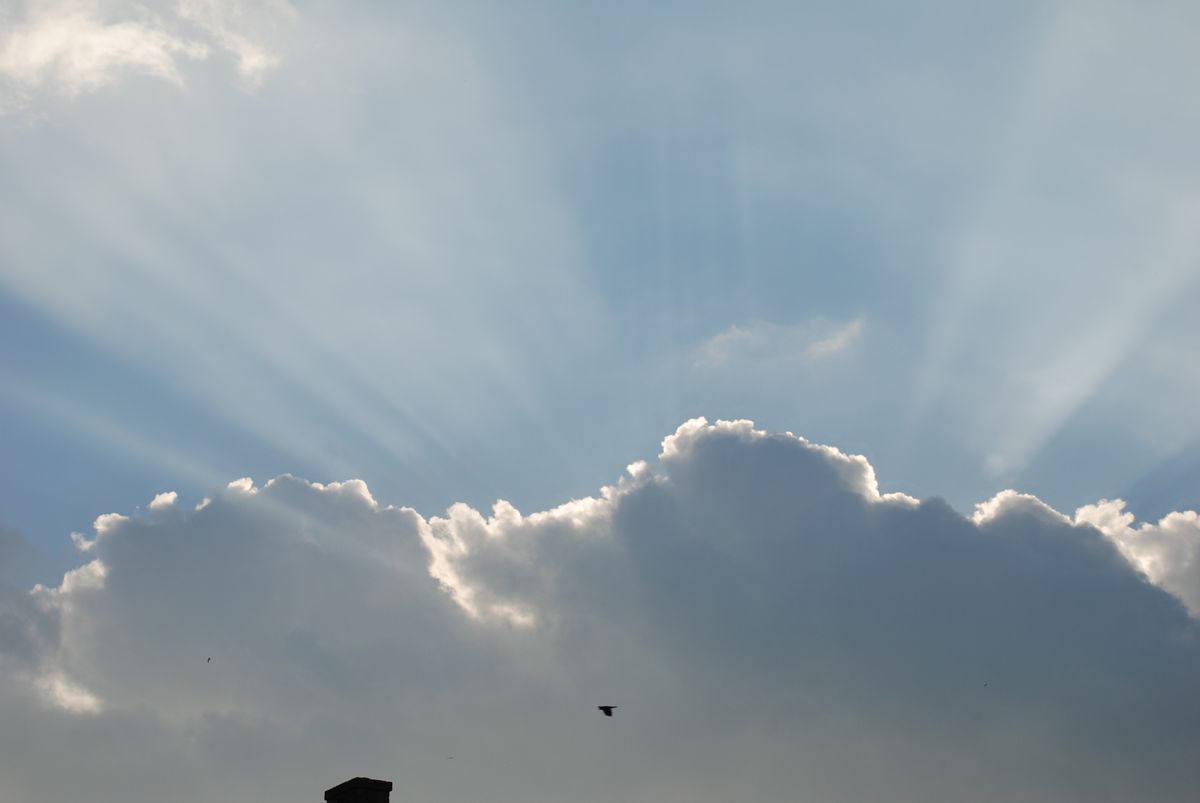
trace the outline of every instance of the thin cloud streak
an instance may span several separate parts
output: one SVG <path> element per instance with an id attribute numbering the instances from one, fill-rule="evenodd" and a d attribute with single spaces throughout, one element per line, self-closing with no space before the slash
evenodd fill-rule
<path id="1" fill-rule="evenodd" d="M 831 324 L 825 321 L 815 321 L 786 325 L 758 321 L 733 325 L 706 340 L 694 349 L 691 362 L 694 368 L 704 370 L 718 370 L 724 367 L 736 367 L 752 363 L 757 365 L 760 370 L 777 371 L 789 364 L 817 362 L 832 358 L 852 347 L 864 332 L 864 320 L 860 317 L 841 324 Z"/>
<path id="2" fill-rule="evenodd" d="M 282 57 L 262 43 L 265 34 L 284 25 L 296 23 L 298 16 L 296 9 L 286 0 L 260 0 L 248 3 L 237 0 L 179 0 L 174 9 L 181 19 L 198 26 L 207 33 L 223 48 L 235 56 L 239 75 L 249 88 L 259 88 L 266 76 L 281 65 Z"/>

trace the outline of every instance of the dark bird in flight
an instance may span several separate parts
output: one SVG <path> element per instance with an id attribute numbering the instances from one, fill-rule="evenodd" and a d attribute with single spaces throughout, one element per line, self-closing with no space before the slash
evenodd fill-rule
<path id="1" fill-rule="evenodd" d="M 603 712 L 605 716 L 609 717 L 613 717 L 613 710 L 619 706 L 613 705 L 610 706 L 606 705 L 601 705 L 596 707 Z"/>
<path id="2" fill-rule="evenodd" d="M 210 658 L 212 657 L 207 657 L 206 662 L 206 663 L 210 663 L 212 659 Z"/>

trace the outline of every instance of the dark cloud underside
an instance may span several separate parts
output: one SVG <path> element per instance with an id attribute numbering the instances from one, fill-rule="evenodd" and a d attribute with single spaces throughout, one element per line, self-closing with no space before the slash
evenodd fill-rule
<path id="1" fill-rule="evenodd" d="M 104 517 L 83 566 L 56 590 L 38 589 L 26 603 L 6 598 L 5 622 L 20 622 L 27 640 L 5 639 L 6 678 L 0 693 L 6 723 L 0 763 L 10 800 L 298 800 L 355 773 L 396 780 L 399 799 L 580 800 L 1186 800 L 1194 790 L 1200 734 L 1200 631 L 1179 600 L 1149 582 L 1099 528 L 1069 520 L 1031 497 L 1003 493 L 968 520 L 940 501 L 879 494 L 868 462 L 788 435 L 770 435 L 740 423 L 692 421 L 666 440 L 657 466 L 639 465 L 601 495 L 527 517 L 499 502 L 490 518 L 462 505 L 435 519 L 377 504 L 361 482 L 322 486 L 284 476 L 259 489 L 237 482 L 194 511 L 166 499 L 134 518 Z M 603 702 L 621 706 L 611 721 L 594 711 Z"/>

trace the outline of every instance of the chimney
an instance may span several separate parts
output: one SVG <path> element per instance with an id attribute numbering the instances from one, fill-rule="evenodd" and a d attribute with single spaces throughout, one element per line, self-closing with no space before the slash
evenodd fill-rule
<path id="1" fill-rule="evenodd" d="M 323 799 L 328 803 L 388 803 L 391 790 L 393 786 L 392 782 L 372 779 L 361 777 L 357 777 L 342 783 L 326 791 Z"/>

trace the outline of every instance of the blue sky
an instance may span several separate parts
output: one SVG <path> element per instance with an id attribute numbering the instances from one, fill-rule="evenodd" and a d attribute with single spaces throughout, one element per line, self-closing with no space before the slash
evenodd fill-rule
<path id="1" fill-rule="evenodd" d="M 793 433 L 869 459 L 883 491 L 944 499 L 963 516 L 1007 487 L 1035 496 L 1059 512 L 1120 498 L 1139 522 L 1200 508 L 1200 316 L 1200 109 L 1193 101 L 1200 12 L 1189 3 L 808 3 L 358 3 L 208 0 L 139 4 L 116 0 L 3 1 L 0 11 L 0 522 L 30 556 L 9 568 L 16 585 L 52 585 L 83 560 L 70 539 L 106 512 L 145 513 L 157 493 L 174 490 L 188 509 L 242 476 L 261 484 L 286 473 L 320 484 L 361 478 L 381 505 L 409 506 L 427 520 L 459 502 L 486 511 L 498 498 L 531 512 L 597 494 L 689 419 L 752 419 L 764 432 Z"/>
<path id="2" fill-rule="evenodd" d="M 867 453 L 896 488 L 945 496 L 961 510 L 1011 484 L 1068 507 L 1123 493 L 1147 517 L 1195 501 L 1197 417 L 1191 410 L 1197 288 L 1193 136 L 1200 121 L 1185 100 L 1193 61 L 1185 7 L 1006 6 L 1002 9 L 738 6 L 565 9 L 526 2 L 498 11 L 430 6 L 263 5 L 231 16 L 268 65 L 250 75 L 184 17 L 177 37 L 211 49 L 205 60 L 170 54 L 175 76 L 165 79 L 143 64 L 113 62 L 88 86 L 59 60 L 21 66 L 18 30 L 6 51 L 3 278 L 5 518 L 47 547 L 89 522 L 99 507 L 128 507 L 169 486 L 191 498 L 231 476 L 365 477 L 387 498 L 434 513 L 456 500 L 511 498 L 528 507 L 590 492 L 688 416 L 745 417 Z M 726 332 L 746 332 L 727 361 L 697 366 L 704 344 Z M 807 361 L 796 352 L 849 326 L 855 333 L 835 352 Z M 1138 483 L 1157 469 L 1178 492 L 1165 497 Z M 32 26 L 53 11 L 17 5 L 8 15 Z M 120 4 L 99 8 L 95 20 L 119 21 Z"/>

